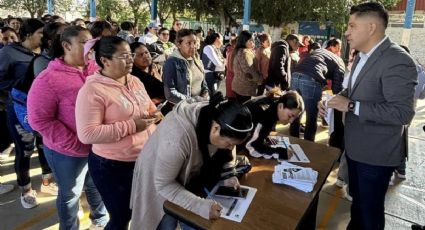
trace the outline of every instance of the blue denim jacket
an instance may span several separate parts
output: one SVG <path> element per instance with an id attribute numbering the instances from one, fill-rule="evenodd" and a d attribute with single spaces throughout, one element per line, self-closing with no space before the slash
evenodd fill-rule
<path id="1" fill-rule="evenodd" d="M 189 65 L 185 58 L 182 57 L 177 49 L 166 61 L 163 68 L 163 73 L 164 93 L 167 100 L 174 104 L 186 99 L 192 97 L 191 91 Z M 202 82 L 202 94 L 209 91 L 205 79 Z M 199 60 L 195 60 L 195 64 L 204 72 L 202 65 Z"/>

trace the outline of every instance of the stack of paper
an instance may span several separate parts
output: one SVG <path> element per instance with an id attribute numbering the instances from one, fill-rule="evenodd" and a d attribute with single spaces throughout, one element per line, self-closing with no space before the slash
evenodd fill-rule
<path id="1" fill-rule="evenodd" d="M 302 167 L 286 162 L 281 162 L 281 164 L 275 166 L 275 170 L 272 176 L 273 183 L 283 184 L 291 186 L 296 188 L 305 192 L 311 192 L 313 189 L 317 181 L 318 172 L 310 168 Z"/>

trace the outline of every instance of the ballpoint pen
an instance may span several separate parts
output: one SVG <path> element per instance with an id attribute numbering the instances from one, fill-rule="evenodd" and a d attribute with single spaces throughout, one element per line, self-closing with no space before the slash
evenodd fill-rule
<path id="1" fill-rule="evenodd" d="M 168 102 L 166 99 L 164 102 L 159 105 L 158 104 L 157 110 L 160 111 Z"/>
<path id="2" fill-rule="evenodd" d="M 295 151 L 292 147 L 291 145 L 287 145 L 286 142 L 283 142 L 283 143 L 287 149 L 291 150 L 299 162 L 300 160 L 300 159 L 298 155 L 297 155 Z"/>
<path id="3" fill-rule="evenodd" d="M 210 192 L 205 188 L 204 189 L 205 193 L 207 194 L 207 198 L 211 199 L 212 200 L 217 203 L 218 203 L 212 196 Z"/>

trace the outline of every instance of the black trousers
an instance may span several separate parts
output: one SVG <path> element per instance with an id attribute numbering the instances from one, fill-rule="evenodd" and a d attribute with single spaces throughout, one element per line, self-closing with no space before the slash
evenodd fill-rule
<path id="1" fill-rule="evenodd" d="M 130 208 L 130 199 L 134 166 L 135 168 L 135 162 L 123 162 L 104 158 L 92 152 L 90 152 L 88 159 L 88 166 L 90 174 L 92 177 L 93 181 L 101 196 L 110 218 L 104 230 L 121 229 L 127 229 L 131 218 L 132 212 Z"/>

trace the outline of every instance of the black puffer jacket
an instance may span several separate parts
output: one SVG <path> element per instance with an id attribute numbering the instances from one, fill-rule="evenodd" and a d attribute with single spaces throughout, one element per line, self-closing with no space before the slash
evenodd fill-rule
<path id="1" fill-rule="evenodd" d="M 271 47 L 271 54 L 269 63 L 268 76 L 266 83 L 267 86 L 273 87 L 277 86 L 284 90 L 288 89 L 290 80 L 290 66 L 289 45 L 285 40 L 281 40 L 273 43 Z"/>
<path id="2" fill-rule="evenodd" d="M 280 157 L 287 159 L 287 153 L 286 149 L 282 148 L 274 148 L 269 146 L 265 141 L 268 136 L 275 126 L 278 120 L 277 111 L 278 101 L 274 98 L 262 96 L 251 99 L 244 104 L 247 106 L 251 113 L 253 122 L 255 128 L 259 124 L 263 125 L 262 126 L 257 139 L 251 143 L 252 147 L 257 151 L 263 154 L 269 154 L 278 153 L 282 155 Z"/>

